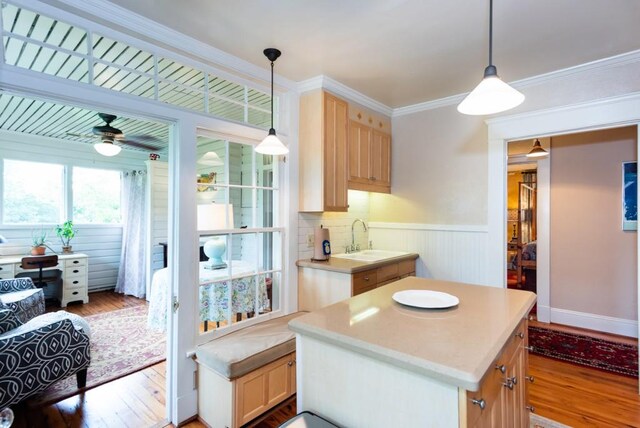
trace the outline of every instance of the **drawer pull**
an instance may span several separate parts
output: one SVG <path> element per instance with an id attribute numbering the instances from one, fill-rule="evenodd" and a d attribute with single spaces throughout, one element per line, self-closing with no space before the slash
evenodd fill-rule
<path id="1" fill-rule="evenodd" d="M 78 284 L 79 282 L 80 281 L 76 280 L 71 283 L 75 284 Z"/>
<path id="2" fill-rule="evenodd" d="M 479 406 L 481 410 L 484 410 L 486 406 L 486 403 L 484 399 L 472 399 L 472 404 L 477 405 Z"/>
<path id="3" fill-rule="evenodd" d="M 506 366 L 502 364 L 503 365 L 497 365 L 496 364 L 495 369 L 500 371 L 500 372 L 504 374 L 506 371 Z"/>
<path id="4" fill-rule="evenodd" d="M 290 361 L 286 364 L 290 367 L 293 365 L 293 361 Z"/>
<path id="5" fill-rule="evenodd" d="M 0 267 L 0 271 L 4 269 L 1 265 Z"/>
<path id="6" fill-rule="evenodd" d="M 76 295 L 80 293 L 77 291 L 72 292 L 73 295 Z"/>
<path id="7" fill-rule="evenodd" d="M 79 273 L 79 270 L 73 270 L 73 273 Z"/>
<path id="8" fill-rule="evenodd" d="M 505 380 L 507 381 L 502 384 L 502 385 L 510 389 L 511 390 L 513 390 L 514 385 L 509 377 Z"/>
<path id="9" fill-rule="evenodd" d="M 535 379 L 534 376 L 527 376 L 525 377 L 530 383 L 534 383 Z"/>
<path id="10" fill-rule="evenodd" d="M 78 260 L 74 260 L 73 262 L 74 264 L 78 264 L 80 262 Z"/>
<path id="11" fill-rule="evenodd" d="M 517 378 L 518 377 L 514 376 L 510 378 L 508 378 L 508 382 L 509 380 L 513 385 L 517 385 Z"/>
<path id="12" fill-rule="evenodd" d="M 364 278 L 365 281 L 369 281 L 369 277 L 367 276 L 365 277 Z"/>
<path id="13" fill-rule="evenodd" d="M 524 349 L 530 352 L 533 352 L 534 351 L 534 347 L 532 346 L 525 346 Z"/>
<path id="14" fill-rule="evenodd" d="M 515 337 L 519 337 L 520 339 L 524 339 L 524 333 L 522 332 L 518 332 L 520 333 L 516 333 L 515 336 Z"/>
<path id="15" fill-rule="evenodd" d="M 526 406 L 526 409 L 530 411 L 531 413 L 535 413 L 535 407 L 530 405 Z"/>

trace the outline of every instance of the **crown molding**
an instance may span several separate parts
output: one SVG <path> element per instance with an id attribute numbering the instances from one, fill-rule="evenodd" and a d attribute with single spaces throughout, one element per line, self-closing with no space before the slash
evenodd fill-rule
<path id="1" fill-rule="evenodd" d="M 625 53 L 558 70 L 527 78 L 508 83 L 515 88 L 520 89 L 567 77 L 579 73 L 598 70 L 599 71 L 606 70 L 613 67 L 640 62 L 640 50 L 636 50 Z M 464 99 L 468 93 L 464 93 L 447 97 L 393 109 L 393 113 L 392 117 L 397 117 L 447 106 L 456 105 Z"/>
<path id="2" fill-rule="evenodd" d="M 335 94 L 346 98 L 358 104 L 371 110 L 389 117 L 394 113 L 392 108 L 369 97 L 325 75 L 321 75 L 299 82 L 298 85 L 298 92 L 301 93 L 317 89 L 325 89 Z"/>
<path id="3" fill-rule="evenodd" d="M 179 52 L 186 52 L 200 61 L 205 63 L 212 63 L 226 68 L 247 77 L 264 81 L 270 81 L 270 72 L 267 68 L 263 68 L 212 46 L 208 44 L 179 32 L 159 23 L 106 0 L 57 0 L 62 4 L 121 27 L 133 29 L 135 33 L 159 42 Z M 288 90 L 296 90 L 296 83 L 276 73 L 275 80 L 276 84 Z M 96 16 L 96 11 L 100 11 L 100 16 Z M 184 48 L 188 46 L 188 51 Z"/>

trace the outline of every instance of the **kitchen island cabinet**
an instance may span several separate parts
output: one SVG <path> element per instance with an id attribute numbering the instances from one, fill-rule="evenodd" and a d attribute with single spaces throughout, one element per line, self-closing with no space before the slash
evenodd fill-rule
<path id="1" fill-rule="evenodd" d="M 298 411 L 310 410 L 342 426 L 359 427 L 419 426 L 426 427 L 528 427 L 528 411 L 526 407 L 527 333 L 526 316 L 535 302 L 535 295 L 529 292 L 409 277 L 372 291 L 321 309 L 291 321 L 289 327 L 296 332 Z M 420 309 L 403 306 L 392 300 L 394 292 L 408 289 L 427 290 L 446 292 L 459 298 L 459 305 L 448 309 Z"/>

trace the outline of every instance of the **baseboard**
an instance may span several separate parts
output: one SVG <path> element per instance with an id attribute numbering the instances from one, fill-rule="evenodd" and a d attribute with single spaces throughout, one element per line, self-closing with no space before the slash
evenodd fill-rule
<path id="1" fill-rule="evenodd" d="M 638 321 L 611 317 L 568 310 L 555 308 L 550 308 L 550 322 L 598 331 L 636 338 L 638 337 Z"/>
<path id="2" fill-rule="evenodd" d="M 551 309 L 549 306 L 545 306 L 541 305 L 538 302 L 536 317 L 538 321 L 543 322 L 550 322 L 551 314 Z"/>

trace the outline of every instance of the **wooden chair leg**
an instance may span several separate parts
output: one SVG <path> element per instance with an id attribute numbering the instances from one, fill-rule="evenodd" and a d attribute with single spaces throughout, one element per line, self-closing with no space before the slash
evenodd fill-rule
<path id="1" fill-rule="evenodd" d="M 76 376 L 77 380 L 77 387 L 79 388 L 83 388 L 86 386 L 87 372 L 87 368 L 86 368 L 82 370 L 78 372 L 77 372 Z"/>

